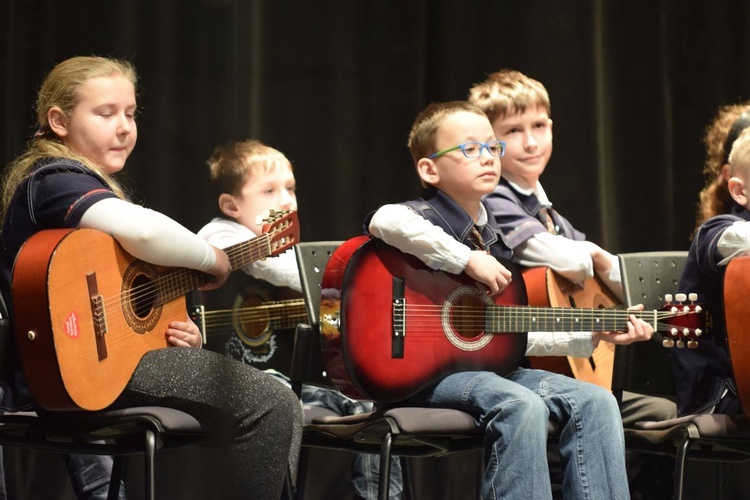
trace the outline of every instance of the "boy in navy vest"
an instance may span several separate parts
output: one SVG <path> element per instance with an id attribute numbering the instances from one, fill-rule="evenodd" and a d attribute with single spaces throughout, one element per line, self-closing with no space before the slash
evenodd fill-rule
<path id="1" fill-rule="evenodd" d="M 565 498 L 629 498 L 626 474 L 623 431 L 617 402 L 611 393 L 597 386 L 545 371 L 520 368 L 505 377 L 483 371 L 453 373 L 404 402 L 416 406 L 457 408 L 474 416 L 477 424 L 485 433 L 485 458 L 487 463 L 482 486 L 482 498 L 552 498 L 546 452 L 548 419 L 552 417 L 561 427 L 560 447 L 564 465 L 563 492 Z M 415 256 L 431 268 L 457 274 L 464 272 L 494 295 L 508 286 L 511 275 L 497 258 L 508 258 L 512 254 L 481 198 L 494 190 L 500 176 L 500 159 L 506 146 L 497 140 L 487 115 L 468 101 L 432 104 L 418 115 L 409 135 L 409 145 L 420 179 L 428 191 L 423 198 L 396 205 L 385 205 L 368 217 L 365 224 L 370 233 L 402 251 Z M 530 333 L 526 354 L 589 356 L 599 340 L 623 343 L 649 339 L 653 332 L 651 326 L 631 316 L 626 333 Z"/>

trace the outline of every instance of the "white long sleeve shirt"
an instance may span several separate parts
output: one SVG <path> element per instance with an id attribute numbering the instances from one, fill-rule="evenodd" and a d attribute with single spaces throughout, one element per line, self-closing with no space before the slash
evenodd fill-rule
<path id="1" fill-rule="evenodd" d="M 616 255 L 611 254 L 592 242 L 573 240 L 564 236 L 539 232 L 514 249 L 514 261 L 520 265 L 527 267 L 545 266 L 552 269 L 564 277 L 575 283 L 580 283 L 588 278 L 593 278 L 595 271 L 591 254 L 598 251 L 610 261 L 610 269 L 608 273 L 597 273 L 604 283 L 622 299 L 622 280 L 620 270 L 619 261 Z M 535 195 L 543 207 L 550 208 L 552 204 L 538 180 L 535 189 L 526 189 L 508 180 L 508 182 L 515 190 L 527 196 Z"/>
<path id="2" fill-rule="evenodd" d="M 254 262 L 242 268 L 243 272 L 256 278 L 266 281 L 275 286 L 284 286 L 301 292 L 301 286 L 300 277 L 295 255 L 292 248 L 277 256 Z M 245 226 L 231 220 L 220 218 L 215 218 L 198 232 L 198 236 L 202 237 L 210 244 L 219 248 L 224 248 L 259 236 Z"/>
<path id="3" fill-rule="evenodd" d="M 369 230 L 375 236 L 406 253 L 416 256 L 430 268 L 456 274 L 463 272 L 468 262 L 471 250 L 453 238 L 441 228 L 428 221 L 405 205 L 386 205 L 377 210 L 370 222 Z M 540 356 L 563 355 L 582 357 L 590 357 L 594 349 L 592 334 L 588 332 L 529 332 L 526 352 L 527 356 Z M 487 214 L 482 204 L 477 224 L 481 226 L 487 223 Z"/>

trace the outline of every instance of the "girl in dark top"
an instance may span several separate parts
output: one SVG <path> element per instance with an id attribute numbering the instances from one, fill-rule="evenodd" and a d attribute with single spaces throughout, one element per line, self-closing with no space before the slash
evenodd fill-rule
<path id="1" fill-rule="evenodd" d="M 129 202 L 112 175 L 122 169 L 136 142 L 136 73 L 128 62 L 98 57 L 75 57 L 58 64 L 44 80 L 37 101 L 38 131 L 23 154 L 8 169 L 3 186 L 2 203 L 3 221 L 0 264 L 3 294 L 10 296 L 12 266 L 23 242 L 39 231 L 52 228 L 93 228 L 113 236 L 133 257 L 158 265 L 191 268 L 214 275 L 213 288 L 223 283 L 231 269 L 227 255 L 168 217 Z M 166 406 L 185 411 L 212 427 L 226 445 L 222 470 L 220 498 L 279 499 L 288 469 L 296 464 L 300 441 L 302 416 L 299 401 L 290 389 L 252 367 L 202 349 L 199 331 L 186 314 L 172 320 L 165 334 L 169 348 L 151 350 L 142 357 L 126 387 L 110 408 L 146 405 Z M 15 348 L 10 350 L 5 365 L 15 369 L 15 375 L 4 384 L 4 405 L 15 409 L 31 404 L 24 385 Z"/>

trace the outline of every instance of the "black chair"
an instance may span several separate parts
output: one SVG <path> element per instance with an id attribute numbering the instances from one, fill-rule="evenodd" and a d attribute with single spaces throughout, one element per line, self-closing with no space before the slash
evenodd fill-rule
<path id="1" fill-rule="evenodd" d="M 633 428 L 625 428 L 626 447 L 631 450 L 675 457 L 674 498 L 682 499 L 685 492 L 685 469 L 687 460 L 698 460 L 714 462 L 744 462 L 750 460 L 750 425 L 746 417 L 716 414 L 698 414 L 657 422 L 637 422 Z M 688 252 L 645 252 L 619 255 L 627 305 L 642 303 L 647 309 L 660 307 L 665 304 L 665 294 L 674 294 Z M 651 342 L 617 347 L 615 357 L 615 371 L 613 381 L 613 388 L 655 395 L 674 398 L 674 381 L 671 370 L 671 350 L 662 346 L 662 339 L 655 335 Z M 721 481 L 717 485 L 717 498 L 721 498 Z"/>
<path id="2" fill-rule="evenodd" d="M 671 367 L 671 350 L 663 348 L 664 337 L 657 331 L 649 342 L 640 342 L 624 346 L 616 346 L 615 351 L 613 379 L 613 391 L 619 400 L 624 389 L 637 393 L 674 399 L 674 380 Z M 682 269 L 688 253 L 684 251 L 664 252 L 630 253 L 618 255 L 621 268 L 623 286 L 627 307 L 642 303 L 645 309 L 659 309 L 666 303 L 665 296 L 675 294 Z M 639 366 L 649 366 L 648 370 L 638 369 Z"/>
<path id="3" fill-rule="evenodd" d="M 303 451 L 297 484 L 299 494 L 304 494 L 305 472 L 305 447 L 312 447 L 345 450 L 361 453 L 379 454 L 380 458 L 379 499 L 388 499 L 390 467 L 392 457 L 422 457 L 443 456 L 471 450 L 482 450 L 484 438 L 483 433 L 478 429 L 472 416 L 459 410 L 403 407 L 350 416 L 339 416 L 325 409 L 307 407 L 305 413 L 305 422 L 302 441 Z M 302 383 L 310 383 L 333 388 L 326 378 L 320 349 L 319 330 L 319 313 L 322 278 L 329 258 L 341 242 L 314 242 L 299 244 L 295 247 L 310 324 L 302 324 L 297 327 L 292 370 L 293 388 L 299 392 Z M 404 485 L 408 498 L 414 498 L 409 489 L 407 468 L 405 466 Z M 477 472 L 477 482 L 481 484 L 483 465 Z"/>
<path id="4" fill-rule="evenodd" d="M 127 459 L 134 454 L 143 454 L 145 459 L 144 481 L 145 485 L 144 499 L 155 499 L 155 458 L 157 450 L 210 443 L 212 435 L 201 422 L 188 414 L 171 408 L 147 406 L 123 409 L 91 412 L 46 412 L 39 414 L 31 412 L 9 413 L 0 416 L 0 445 L 10 446 L 57 453 L 76 453 L 115 456 L 108 499 L 117 499 L 120 482 L 124 475 Z M 0 295 L 0 338 L 7 339 L 12 333 L 5 301 Z"/>

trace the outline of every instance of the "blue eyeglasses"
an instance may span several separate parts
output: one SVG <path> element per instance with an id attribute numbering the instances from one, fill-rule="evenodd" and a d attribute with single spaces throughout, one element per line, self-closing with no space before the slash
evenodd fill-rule
<path id="1" fill-rule="evenodd" d="M 504 155 L 506 146 L 505 142 L 495 140 L 485 143 L 472 141 L 457 145 L 457 146 L 439 151 L 432 154 L 427 158 L 432 159 L 447 153 L 460 149 L 466 158 L 480 158 L 483 149 L 486 149 L 489 154 L 495 157 L 501 157 Z"/>

